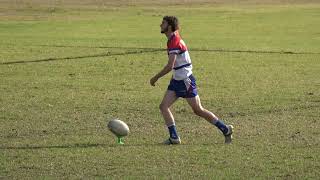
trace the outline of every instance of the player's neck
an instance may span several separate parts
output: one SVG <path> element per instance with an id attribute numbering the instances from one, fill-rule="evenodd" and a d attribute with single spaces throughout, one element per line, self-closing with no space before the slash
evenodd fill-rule
<path id="1" fill-rule="evenodd" d="M 175 32 L 169 31 L 168 30 L 165 34 L 168 39 L 170 39 L 172 36 L 172 34 L 173 36 Z"/>

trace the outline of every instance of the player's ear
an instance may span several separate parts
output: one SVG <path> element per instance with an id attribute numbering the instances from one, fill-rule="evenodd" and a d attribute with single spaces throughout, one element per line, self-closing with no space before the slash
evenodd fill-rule
<path id="1" fill-rule="evenodd" d="M 171 31 L 172 31 L 172 26 L 170 25 L 168 25 L 167 29 Z"/>

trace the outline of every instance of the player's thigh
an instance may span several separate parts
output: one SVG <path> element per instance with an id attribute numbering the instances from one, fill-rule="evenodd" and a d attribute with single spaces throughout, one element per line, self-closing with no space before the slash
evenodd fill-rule
<path id="1" fill-rule="evenodd" d="M 199 111 L 203 109 L 201 103 L 200 98 L 197 94 L 197 96 L 190 98 L 185 98 L 188 103 L 194 111 Z"/>
<path id="2" fill-rule="evenodd" d="M 170 90 L 167 90 L 164 96 L 160 105 L 160 108 L 169 107 L 179 98 L 177 97 L 175 92 Z"/>

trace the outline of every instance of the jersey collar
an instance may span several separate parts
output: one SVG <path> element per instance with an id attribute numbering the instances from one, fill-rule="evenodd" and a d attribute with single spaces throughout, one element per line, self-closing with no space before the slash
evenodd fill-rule
<path id="1" fill-rule="evenodd" d="M 168 40 L 170 41 L 170 40 L 178 34 L 178 31 L 176 31 L 172 33 Z"/>

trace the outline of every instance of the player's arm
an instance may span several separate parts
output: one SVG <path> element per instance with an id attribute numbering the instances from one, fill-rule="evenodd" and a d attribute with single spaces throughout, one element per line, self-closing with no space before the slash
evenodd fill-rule
<path id="1" fill-rule="evenodd" d="M 173 69 L 176 59 L 177 55 L 175 54 L 169 54 L 169 59 L 167 64 L 164 68 L 163 66 L 163 69 L 152 78 L 151 77 L 150 84 L 153 86 L 155 86 L 156 81 L 160 78 L 167 74 L 168 73 Z"/>

